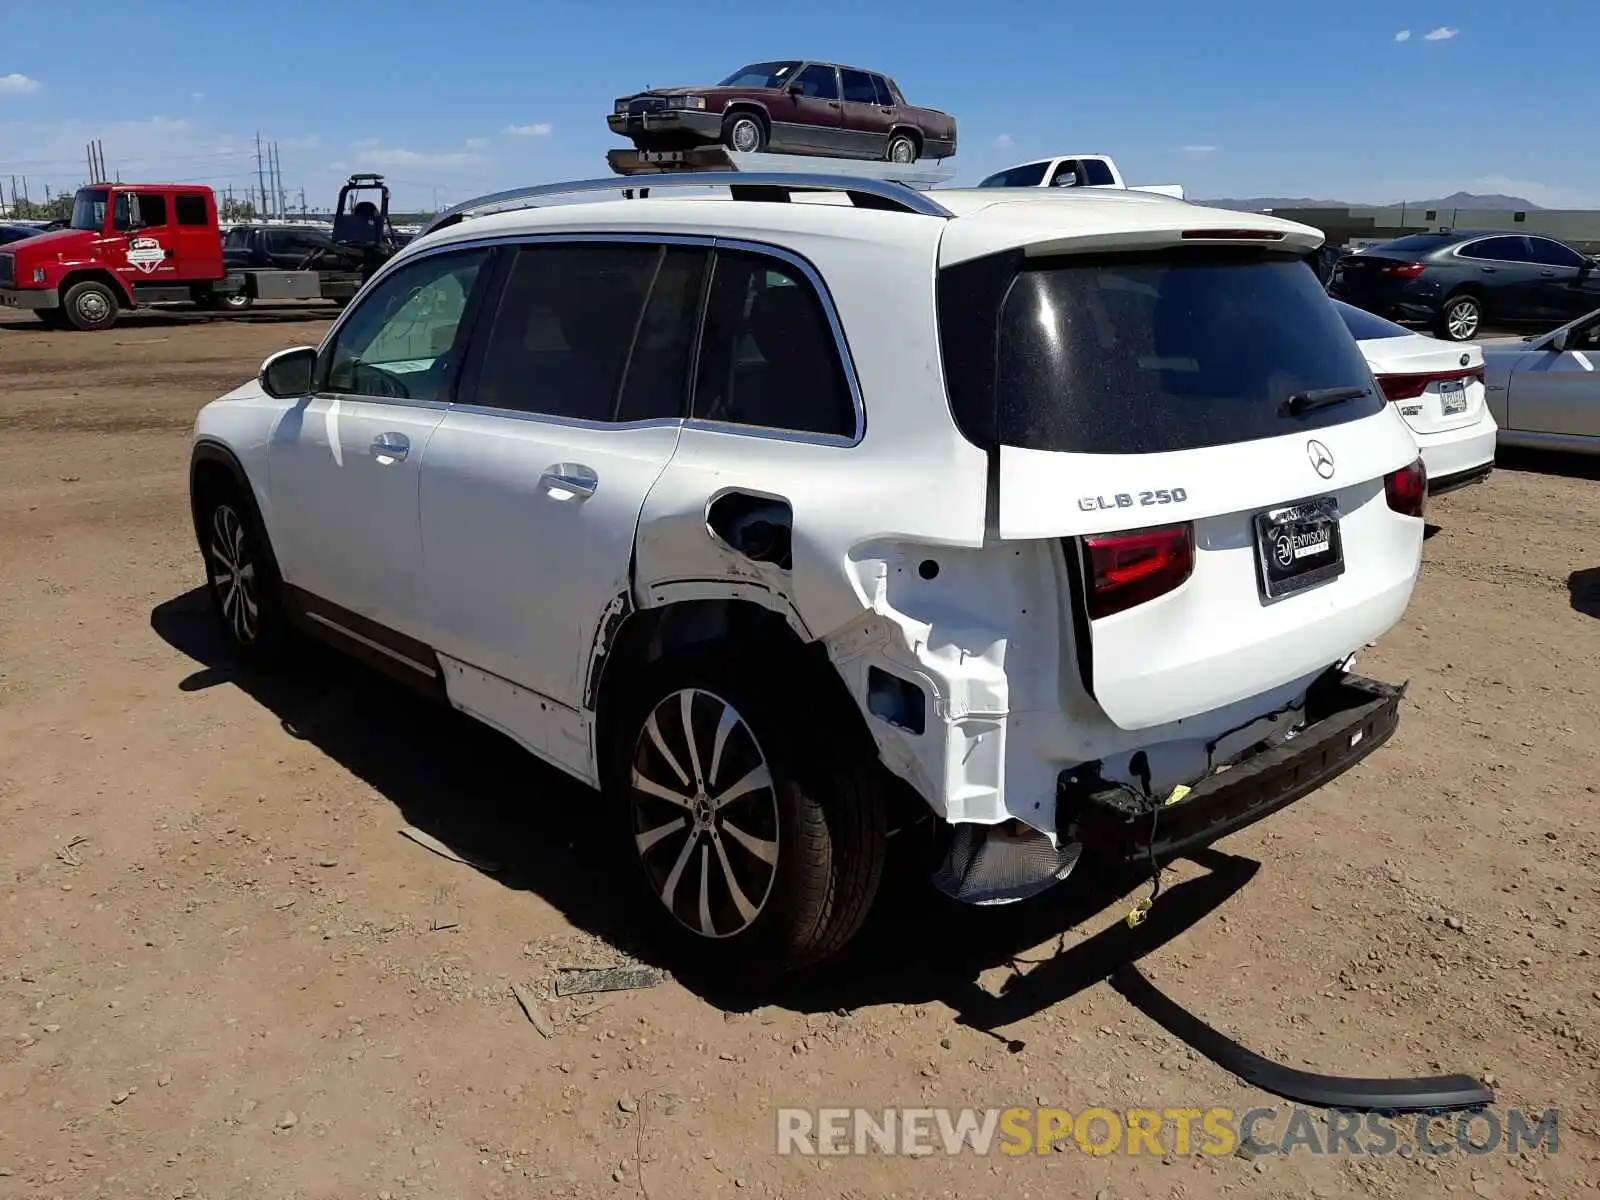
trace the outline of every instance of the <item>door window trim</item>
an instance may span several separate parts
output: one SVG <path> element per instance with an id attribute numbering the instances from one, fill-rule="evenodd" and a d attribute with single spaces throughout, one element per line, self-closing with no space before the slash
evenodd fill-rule
<path id="1" fill-rule="evenodd" d="M 1469 240 L 1458 245 L 1451 252 L 1452 256 L 1472 262 L 1493 262 L 1527 266 L 1540 265 L 1528 260 L 1499 258 L 1483 255 L 1472 255 L 1464 252 L 1468 249 L 1498 238 L 1509 238 L 1527 243 L 1526 235 L 1506 232 L 1504 233 L 1494 233 Z M 1531 247 L 1527 252 L 1531 254 Z"/>
<path id="2" fill-rule="evenodd" d="M 539 422 L 579 429 L 608 430 L 670 425 L 807 444 L 849 447 L 859 445 L 866 433 L 866 417 L 862 390 L 845 332 L 832 297 L 819 271 L 806 259 L 794 251 L 768 243 L 700 234 L 574 232 L 505 234 L 433 248 L 406 260 L 411 262 L 446 250 L 486 246 L 496 249 L 549 244 L 597 243 L 693 246 L 710 252 L 709 269 L 715 270 L 715 252 L 719 249 L 742 251 L 772 258 L 796 270 L 809 284 L 824 313 L 846 381 L 854 413 L 855 427 L 852 436 L 742 425 L 693 417 L 688 394 L 679 418 L 652 417 L 623 421 L 601 421 L 483 405 L 453 399 L 447 407 L 467 413 Z M 697 378 L 709 287 L 703 287 L 694 330 L 694 343 L 688 369 L 690 381 Z M 479 347 L 472 345 L 456 384 L 458 397 L 462 384 L 475 380 Z M 331 339 L 355 306 L 353 302 L 327 337 Z M 484 336 L 484 326 L 475 323 L 474 341 Z M 491 264 L 488 275 L 499 273 L 499 264 Z M 387 270 L 373 278 L 370 288 L 387 274 Z M 483 298 L 480 293 L 474 300 L 481 310 Z"/>

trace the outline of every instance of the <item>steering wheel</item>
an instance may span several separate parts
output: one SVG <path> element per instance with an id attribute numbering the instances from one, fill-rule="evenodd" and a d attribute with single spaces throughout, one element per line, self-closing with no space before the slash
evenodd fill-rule
<path id="1" fill-rule="evenodd" d="M 356 359 L 352 364 L 351 379 L 353 390 L 360 394 L 396 399 L 410 399 L 410 393 L 399 377 L 392 373 Z"/>

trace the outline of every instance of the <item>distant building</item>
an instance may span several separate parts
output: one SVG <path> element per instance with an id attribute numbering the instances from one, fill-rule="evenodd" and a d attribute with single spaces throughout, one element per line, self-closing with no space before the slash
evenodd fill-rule
<path id="1" fill-rule="evenodd" d="M 1419 232 L 1477 229 L 1493 229 L 1540 234 L 1559 240 L 1584 253 L 1600 253 L 1600 211 L 1539 209 L 1523 210 L 1436 209 L 1410 205 L 1379 207 L 1319 208 L 1273 208 L 1272 214 L 1322 230 L 1330 246 L 1341 247 L 1354 243 L 1369 244 Z"/>

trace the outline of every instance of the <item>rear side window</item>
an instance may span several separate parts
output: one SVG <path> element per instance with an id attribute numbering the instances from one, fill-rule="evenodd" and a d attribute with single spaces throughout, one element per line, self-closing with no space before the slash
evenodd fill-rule
<path id="1" fill-rule="evenodd" d="M 174 200 L 174 205 L 177 223 L 182 226 L 209 226 L 208 210 L 205 200 L 202 196 L 190 193 L 177 195 Z"/>
<path id="2" fill-rule="evenodd" d="M 608 422 L 684 416 L 688 366 L 707 251 L 692 247 L 584 243 L 521 247 L 511 265 L 487 342 L 471 403 L 562 418 Z"/>
<path id="3" fill-rule="evenodd" d="M 1395 251 L 1416 254 L 1424 254 L 1440 249 L 1451 241 L 1450 235 L 1434 234 L 1416 234 L 1407 236 L 1370 248 L 1382 252 Z"/>
<path id="4" fill-rule="evenodd" d="M 941 337 L 954 414 L 964 434 L 979 445 L 1097 454 L 1157 453 L 1241 442 L 1325 428 L 1382 411 L 1365 359 L 1310 268 L 1296 255 L 1198 249 L 1032 261 L 1014 253 L 946 269 L 939 280 Z M 1343 386 L 1367 390 L 1356 400 L 1291 416 L 1284 404 L 1294 393 Z"/>
<path id="5" fill-rule="evenodd" d="M 854 438 L 857 432 L 855 409 L 833 333 L 821 301 L 802 272 L 787 263 L 760 254 L 718 250 L 707 303 L 692 413 L 698 419 L 758 428 Z"/>
<path id="6" fill-rule="evenodd" d="M 1037 162 L 1016 167 L 991 175 L 980 182 L 979 187 L 1035 187 L 1041 185 L 1049 162 Z"/>
<path id="7" fill-rule="evenodd" d="M 1519 236 L 1499 236 L 1484 239 L 1464 245 L 1458 252 L 1461 257 L 1473 259 L 1520 262 L 1532 261 L 1531 256 L 1525 245 L 1525 240 Z"/>
<path id="8" fill-rule="evenodd" d="M 841 68 L 843 100 L 847 102 L 870 104 L 879 104 L 872 77 L 866 72 L 845 68 Z"/>

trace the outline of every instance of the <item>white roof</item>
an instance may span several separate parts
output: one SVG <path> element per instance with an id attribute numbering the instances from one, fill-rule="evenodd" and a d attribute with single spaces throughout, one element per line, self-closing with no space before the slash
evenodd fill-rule
<path id="1" fill-rule="evenodd" d="M 567 202 L 553 198 L 539 205 L 468 218 L 408 244 L 402 256 L 445 242 L 543 232 L 648 233 L 733 237 L 783 245 L 785 232 L 860 241 L 938 244 L 940 265 L 949 265 L 1023 247 L 1036 252 L 1119 249 L 1174 243 L 1187 230 L 1243 231 L 1281 234 L 1276 244 L 1303 254 L 1321 246 L 1325 236 L 1318 229 L 1264 214 L 1213 209 L 1153 193 L 1104 189 L 966 189 L 937 189 L 923 194 L 954 214 L 949 218 L 854 207 L 841 196 L 837 202 L 783 203 L 732 200 L 724 193 L 663 193 L 646 199 Z M 618 187 L 642 185 L 635 179 Z"/>

